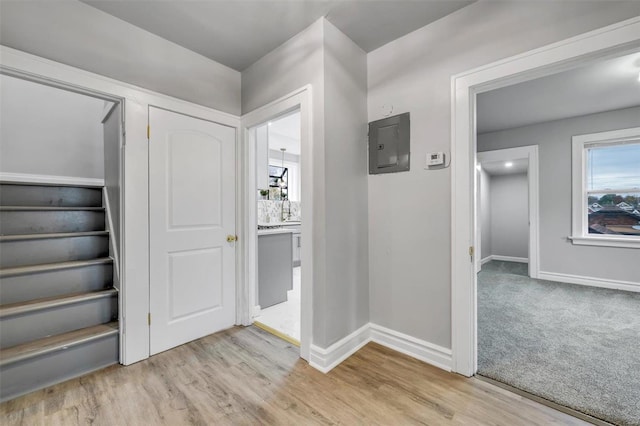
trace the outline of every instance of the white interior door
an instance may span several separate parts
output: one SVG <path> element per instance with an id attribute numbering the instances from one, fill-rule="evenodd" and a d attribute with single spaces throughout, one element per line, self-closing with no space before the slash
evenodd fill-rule
<path id="1" fill-rule="evenodd" d="M 150 333 L 150 353 L 154 354 L 232 326 L 235 319 L 235 243 L 227 241 L 227 235 L 235 235 L 235 158 L 236 130 L 226 126 L 152 107 L 149 111 L 150 138 L 149 143 L 150 309 L 151 316 Z"/>

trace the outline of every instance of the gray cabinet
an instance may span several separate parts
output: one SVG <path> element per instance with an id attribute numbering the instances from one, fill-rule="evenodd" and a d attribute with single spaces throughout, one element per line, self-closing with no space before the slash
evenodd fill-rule
<path id="1" fill-rule="evenodd" d="M 290 232 L 281 233 L 258 235 L 258 301 L 261 309 L 287 301 L 287 291 L 292 289 L 293 284 L 292 245 L 292 237 Z"/>
<path id="2" fill-rule="evenodd" d="M 296 267 L 301 265 L 301 232 L 293 232 L 292 235 L 292 252 L 293 266 Z"/>

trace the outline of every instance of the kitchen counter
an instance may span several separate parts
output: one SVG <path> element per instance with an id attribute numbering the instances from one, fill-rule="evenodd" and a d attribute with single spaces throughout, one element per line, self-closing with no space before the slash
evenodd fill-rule
<path id="1" fill-rule="evenodd" d="M 297 226 L 301 225 L 301 221 L 286 221 L 282 222 L 282 221 L 277 222 L 271 221 L 273 222 L 258 222 L 258 226 Z"/>
<path id="2" fill-rule="evenodd" d="M 258 236 L 263 235 L 271 235 L 283 233 L 291 233 L 300 232 L 301 228 L 301 221 L 285 221 L 283 222 L 269 222 L 265 223 L 259 222 L 258 225 L 259 229 L 257 231 Z M 265 227 L 264 229 L 260 229 L 260 227 Z"/>
<path id="3" fill-rule="evenodd" d="M 265 235 L 271 235 L 278 234 L 291 233 L 296 232 L 296 230 L 291 228 L 274 228 L 270 229 L 259 229 L 257 230 L 257 234 L 258 236 Z"/>

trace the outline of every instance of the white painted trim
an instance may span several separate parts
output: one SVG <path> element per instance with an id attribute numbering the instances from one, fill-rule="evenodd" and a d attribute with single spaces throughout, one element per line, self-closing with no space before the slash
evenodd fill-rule
<path id="1" fill-rule="evenodd" d="M 596 287 L 629 291 L 634 292 L 640 292 L 640 282 L 634 282 L 617 280 L 613 280 L 582 276 L 568 274 L 547 272 L 540 271 L 539 275 L 539 279 L 544 280 L 565 283 Z"/>
<path id="2" fill-rule="evenodd" d="M 4 46 L 0 46 L 0 71 L 4 74 L 16 76 L 56 87 L 61 87 L 103 99 L 122 102 L 124 121 L 122 188 L 122 214 L 121 218 L 122 236 L 120 259 L 122 312 L 121 339 L 123 350 L 120 363 L 128 365 L 149 357 L 149 327 L 146 319 L 149 308 L 149 270 L 148 141 L 147 137 L 148 111 L 150 105 L 237 128 L 241 125 L 239 117 L 145 89 L 123 82 L 46 59 Z"/>
<path id="3" fill-rule="evenodd" d="M 109 241 L 112 252 L 113 253 L 114 267 L 116 275 L 116 279 L 119 289 L 120 283 L 120 276 L 119 249 L 116 243 L 115 236 L 113 230 L 114 229 L 111 210 L 110 205 L 108 193 L 106 187 L 103 187 L 103 197 L 108 229 L 109 233 Z"/>
<path id="4" fill-rule="evenodd" d="M 517 257 L 507 256 L 495 255 L 491 255 L 491 260 L 502 261 L 512 262 L 523 263 L 529 263 L 529 259 L 527 258 Z"/>
<path id="5" fill-rule="evenodd" d="M 477 161 L 481 163 L 488 162 L 524 159 L 528 161 L 527 170 L 528 196 L 529 232 L 528 250 L 529 256 L 527 260 L 529 277 L 534 278 L 538 278 L 539 266 L 539 210 L 539 162 L 538 145 L 527 146 L 482 152 L 477 153 Z M 477 222 L 478 210 L 477 200 L 474 207 L 474 214 Z M 494 257 L 495 261 L 501 259 Z M 506 260 L 516 262 L 519 260 Z M 473 244 L 478 245 L 477 241 Z"/>
<path id="6" fill-rule="evenodd" d="M 368 323 L 344 338 L 325 349 L 315 345 L 311 345 L 310 365 L 323 373 L 327 373 L 356 352 L 370 342 L 374 342 L 393 350 L 407 355 L 446 371 L 451 371 L 451 350 L 391 329 L 372 323 Z"/>
<path id="7" fill-rule="evenodd" d="M 16 173 L 0 172 L 0 182 L 33 184 L 50 185 L 70 186 L 91 187 L 104 187 L 104 179 L 63 176 L 46 175 L 28 174 Z"/>
<path id="8" fill-rule="evenodd" d="M 253 320 L 253 319 L 261 315 L 261 306 L 259 305 L 255 305 L 252 310 L 251 314 L 252 318 L 252 322 Z"/>
<path id="9" fill-rule="evenodd" d="M 451 371 L 452 354 L 451 350 L 411 336 L 371 323 L 370 328 L 371 341 L 407 355 L 447 371 Z"/>
<path id="10" fill-rule="evenodd" d="M 239 207 L 242 216 L 240 234 L 245 236 L 246 243 L 242 247 L 242 279 L 239 283 L 237 315 L 237 323 L 244 325 L 252 324 L 251 309 L 259 303 L 255 299 L 257 280 L 257 221 L 256 148 L 253 128 L 274 118 L 284 115 L 299 108 L 301 121 L 301 153 L 300 157 L 303 218 L 301 226 L 302 241 L 301 278 L 301 313 L 300 356 L 304 359 L 310 361 L 312 341 L 313 307 L 313 274 L 314 266 L 313 245 L 314 213 L 313 200 L 315 181 L 313 170 L 313 130 L 312 85 L 307 85 L 242 116 L 242 137 L 241 174 L 245 177 L 240 194 L 242 202 Z"/>
<path id="11" fill-rule="evenodd" d="M 370 336 L 370 324 L 368 323 L 325 349 L 315 345 L 311 345 L 309 364 L 316 369 L 324 373 L 327 373 L 371 341 Z"/>
<path id="12" fill-rule="evenodd" d="M 112 255 L 114 270 L 114 287 L 118 292 L 118 320 L 120 325 L 119 346 L 119 356 L 120 360 L 124 359 L 125 353 L 126 342 L 124 338 L 124 326 L 125 322 L 123 318 L 123 299 L 121 291 L 120 257 L 119 254 L 120 250 L 115 238 L 113 222 L 108 193 L 106 186 L 102 187 L 103 198 L 103 202 L 105 209 L 105 213 L 107 221 L 107 228 L 109 232 L 109 245 Z M 122 233 L 119 238 L 122 242 Z M 120 208 L 120 217 L 122 217 L 121 210 Z"/>
<path id="13" fill-rule="evenodd" d="M 118 105 L 118 103 L 117 102 L 113 102 L 109 103 L 108 101 L 105 101 L 103 108 L 101 123 L 104 124 L 104 123 L 109 117 L 113 111 Z"/>
<path id="14" fill-rule="evenodd" d="M 528 258 L 516 257 L 508 256 L 494 255 L 490 255 L 482 259 L 480 263 L 483 265 L 489 262 L 494 260 L 501 261 L 515 262 L 522 263 L 529 263 L 529 259 Z"/>
<path id="15" fill-rule="evenodd" d="M 452 370 L 466 376 L 472 376 L 477 371 L 476 307 L 477 277 L 474 266 L 468 255 L 469 246 L 473 245 L 475 231 L 473 221 L 476 150 L 476 125 L 475 120 L 476 94 L 547 75 L 598 59 L 616 56 L 632 51 L 640 46 L 640 16 L 624 21 L 471 70 L 452 76 L 451 128 L 452 142 L 452 159 L 451 166 L 452 188 L 451 265 L 452 288 L 451 292 L 452 314 Z"/>
<path id="16" fill-rule="evenodd" d="M 573 236 L 568 238 L 575 245 L 582 245 L 597 246 L 612 247 L 631 248 L 640 249 L 640 239 L 629 236 L 626 237 L 622 236 L 618 237 L 614 236 L 598 235 L 591 236 L 585 236 L 581 237 Z"/>
<path id="17" fill-rule="evenodd" d="M 573 244 L 599 246 L 633 248 L 640 248 L 640 237 L 628 236 L 599 235 L 589 234 L 588 230 L 587 199 L 588 195 L 585 190 L 586 172 L 586 153 L 585 148 L 593 144 L 601 144 L 621 142 L 640 139 L 640 127 L 572 136 L 572 234 L 569 238 Z"/>

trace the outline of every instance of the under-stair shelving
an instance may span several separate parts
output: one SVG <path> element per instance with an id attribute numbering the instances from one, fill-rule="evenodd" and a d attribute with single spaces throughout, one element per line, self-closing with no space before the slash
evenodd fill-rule
<path id="1" fill-rule="evenodd" d="M 113 261 L 109 253 L 109 239 L 101 188 L 0 183 L 0 400 L 4 401 L 29 392 L 85 374 L 118 362 L 119 357 L 118 292 L 113 286 Z"/>

